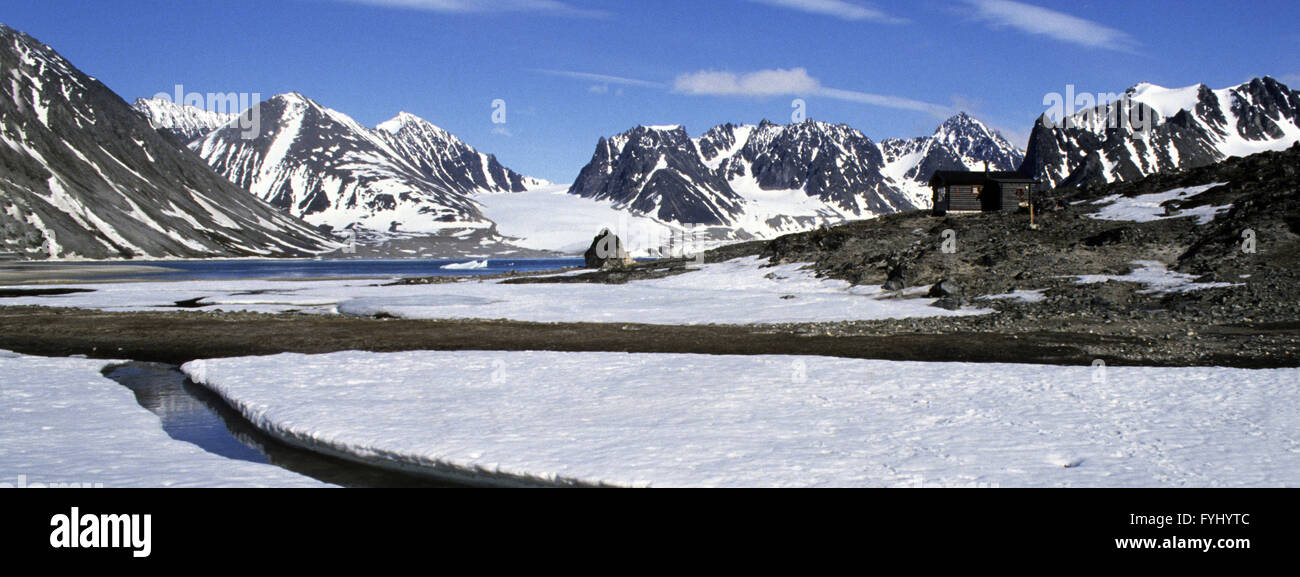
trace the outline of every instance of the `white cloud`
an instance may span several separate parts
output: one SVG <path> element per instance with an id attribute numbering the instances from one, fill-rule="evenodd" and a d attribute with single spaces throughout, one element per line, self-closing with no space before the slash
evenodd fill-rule
<path id="1" fill-rule="evenodd" d="M 701 71 L 678 76 L 674 83 L 674 91 L 684 94 L 726 96 L 765 96 L 811 94 L 820 89 L 820 84 L 802 68 L 764 70 L 743 74 L 718 71 Z"/>
<path id="2" fill-rule="evenodd" d="M 594 82 L 598 86 L 614 85 L 659 88 L 666 87 L 663 83 L 631 78 L 609 75 L 585 72 L 548 69 L 537 69 L 535 72 L 556 76 Z"/>
<path id="3" fill-rule="evenodd" d="M 1045 8 L 1011 0 L 961 0 L 974 9 L 974 17 L 998 27 L 1010 27 L 1031 34 L 1049 37 L 1061 41 L 1091 48 L 1109 49 L 1125 52 L 1133 52 L 1138 44 L 1134 38 L 1125 32 L 1088 20 Z"/>
<path id="4" fill-rule="evenodd" d="M 674 92 L 691 95 L 756 97 L 785 96 L 823 97 L 843 101 L 897 109 L 923 112 L 942 117 L 952 112 L 950 107 L 928 103 L 908 98 L 832 88 L 823 86 L 803 68 L 765 70 L 741 74 L 718 71 L 701 71 L 678 76 L 674 83 Z"/>
<path id="5" fill-rule="evenodd" d="M 862 21 L 866 20 L 890 23 L 901 23 L 905 20 L 892 17 L 885 13 L 872 7 L 844 0 L 748 0 L 752 2 L 766 4 L 816 14 L 830 16 L 845 20 Z"/>
<path id="6" fill-rule="evenodd" d="M 604 12 L 579 8 L 558 0 L 335 0 L 349 3 L 421 10 L 446 13 L 527 12 L 545 12 L 559 15 L 581 17 L 601 17 L 606 15 Z"/>
<path id="7" fill-rule="evenodd" d="M 1278 78 L 1278 80 L 1290 88 L 1294 90 L 1300 89 L 1300 74 L 1285 74 Z"/>

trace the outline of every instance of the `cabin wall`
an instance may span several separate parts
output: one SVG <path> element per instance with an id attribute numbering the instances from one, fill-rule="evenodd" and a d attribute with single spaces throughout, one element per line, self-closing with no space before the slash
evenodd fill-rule
<path id="1" fill-rule="evenodd" d="M 933 214 L 942 215 L 948 212 L 1014 212 L 1020 210 L 1022 203 L 1029 202 L 1033 184 L 1026 182 L 1003 182 L 997 179 L 986 179 L 983 184 L 973 184 L 949 185 L 944 183 L 944 179 L 936 177 L 932 182 Z M 975 179 L 963 178 L 967 183 Z"/>
<path id="2" fill-rule="evenodd" d="M 948 210 L 953 211 L 983 211 L 980 199 L 975 192 L 980 188 L 979 185 L 956 185 L 948 187 Z"/>
<path id="3" fill-rule="evenodd" d="M 1019 209 L 1022 202 L 1029 202 L 1029 185 L 1018 183 L 1006 183 L 1001 186 L 1001 211 L 1015 211 Z"/>

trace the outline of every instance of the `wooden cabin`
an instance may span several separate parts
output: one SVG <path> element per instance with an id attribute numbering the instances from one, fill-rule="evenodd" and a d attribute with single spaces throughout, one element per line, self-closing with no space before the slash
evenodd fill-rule
<path id="1" fill-rule="evenodd" d="M 1038 185 L 1037 180 L 1016 172 L 986 171 L 937 171 L 929 182 L 933 192 L 933 214 L 939 217 L 948 213 L 1016 211 L 1028 205 L 1032 193 Z"/>

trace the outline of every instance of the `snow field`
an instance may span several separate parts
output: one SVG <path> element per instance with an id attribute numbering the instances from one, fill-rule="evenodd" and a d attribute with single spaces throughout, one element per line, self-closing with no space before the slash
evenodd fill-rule
<path id="1" fill-rule="evenodd" d="M 185 365 L 184 371 L 225 398 L 251 421 L 271 434 L 361 461 L 388 466 L 435 468 L 468 476 L 498 476 L 504 482 L 577 482 L 637 486 L 1171 486 L 1293 486 L 1300 483 L 1300 449 L 1293 424 L 1300 421 L 1300 369 L 1250 371 L 1219 368 L 1070 367 L 992 364 L 914 363 L 812 357 L 523 352 L 419 352 L 386 354 L 351 352 L 316 356 L 293 355 L 200 361 Z"/>

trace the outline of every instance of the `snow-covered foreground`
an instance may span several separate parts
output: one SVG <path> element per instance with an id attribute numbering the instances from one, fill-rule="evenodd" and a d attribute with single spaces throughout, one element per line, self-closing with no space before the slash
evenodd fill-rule
<path id="1" fill-rule="evenodd" d="M 129 389 L 101 375 L 101 370 L 110 362 L 81 359 L 28 357 L 0 351 L 0 467 L 0 486 L 161 487 L 301 487 L 322 486 L 320 482 L 274 466 L 227 459 L 207 452 L 197 446 L 168 437 L 156 416 L 138 404 Z"/>
<path id="2" fill-rule="evenodd" d="M 4 299 L 1 304 L 59 306 L 119 311 L 176 310 L 175 302 L 202 298 L 203 310 L 269 312 L 300 311 L 366 316 L 382 314 L 403 318 L 436 319 L 504 319 L 535 322 L 614 322 L 660 324 L 742 324 L 864 320 L 982 314 L 991 313 L 991 309 L 946 310 L 930 306 L 934 298 L 881 298 L 889 295 L 878 287 L 851 287 L 847 282 L 818 279 L 799 264 L 765 267 L 758 257 L 706 265 L 701 270 L 673 277 L 614 285 L 580 284 L 534 284 L 514 285 L 475 280 L 450 284 L 382 286 L 386 281 L 366 280 L 326 281 L 245 281 L 157 282 L 72 285 L 95 291 L 68 295 Z"/>
<path id="3" fill-rule="evenodd" d="M 218 392 L 258 427 L 297 443 L 368 462 L 545 481 L 562 480 L 637 486 L 1293 486 L 1300 484 L 1300 452 L 1295 424 L 1300 421 L 1300 369 L 1254 371 L 1217 368 L 1107 368 L 988 364 L 915 363 L 780 356 L 633 355 L 613 353 L 495 352 L 423 352 L 388 354 L 350 352 L 318 356 L 295 355 L 198 361 L 183 367 L 191 377 Z"/>

